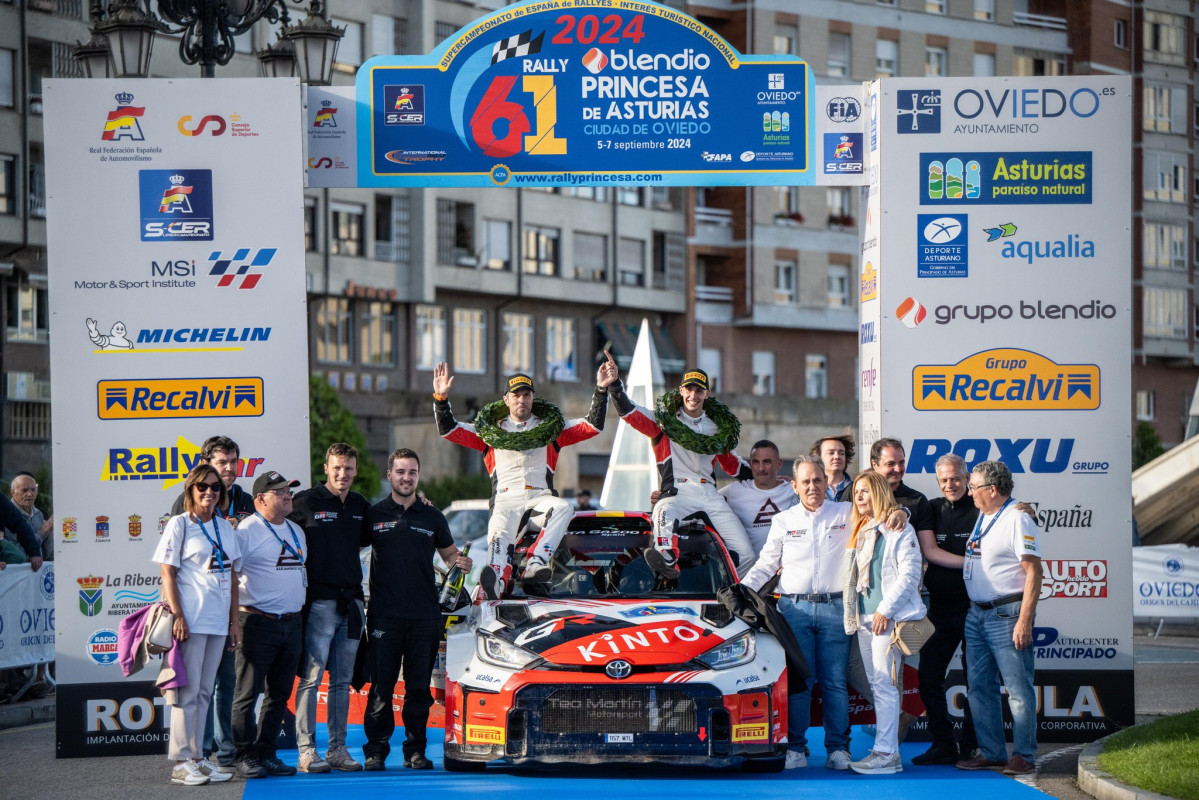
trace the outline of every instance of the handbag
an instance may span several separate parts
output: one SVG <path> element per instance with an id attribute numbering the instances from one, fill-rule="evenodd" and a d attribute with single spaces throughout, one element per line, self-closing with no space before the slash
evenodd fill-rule
<path id="1" fill-rule="evenodd" d="M 151 655 L 161 655 L 172 649 L 175 643 L 173 632 L 174 615 L 166 603 L 159 603 L 150 613 L 150 617 L 147 622 L 145 643 L 147 652 Z"/>
<path id="2" fill-rule="evenodd" d="M 891 645 L 899 649 L 904 656 L 912 656 L 917 654 L 935 631 L 935 625 L 926 616 L 920 619 L 896 622 L 891 635 Z"/>

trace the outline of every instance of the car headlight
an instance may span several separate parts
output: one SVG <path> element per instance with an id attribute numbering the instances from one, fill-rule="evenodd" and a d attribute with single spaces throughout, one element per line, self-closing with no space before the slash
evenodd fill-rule
<path id="1" fill-rule="evenodd" d="M 489 634 L 481 633 L 477 638 L 477 654 L 480 659 L 493 665 L 511 669 L 523 668 L 534 661 L 540 659 L 537 655 Z"/>
<path id="2" fill-rule="evenodd" d="M 753 631 L 751 630 L 712 648 L 695 659 L 712 669 L 726 669 L 744 664 L 754 659 L 756 652 L 756 639 Z"/>

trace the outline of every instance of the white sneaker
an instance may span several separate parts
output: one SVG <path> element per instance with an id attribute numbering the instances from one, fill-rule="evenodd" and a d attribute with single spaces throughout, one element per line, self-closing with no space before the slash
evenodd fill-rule
<path id="1" fill-rule="evenodd" d="M 544 584 L 549 583 L 552 579 L 552 569 L 545 561 L 538 557 L 529 558 L 522 575 L 522 580 L 538 584 Z"/>
<path id="2" fill-rule="evenodd" d="M 330 765 L 320 757 L 315 748 L 302 748 L 299 753 L 298 763 L 297 767 L 300 772 L 311 773 L 329 773 L 331 769 Z"/>
<path id="3" fill-rule="evenodd" d="M 784 769 L 787 770 L 807 767 L 807 759 L 803 752 L 794 750 L 788 750 L 785 759 Z"/>
<path id="4" fill-rule="evenodd" d="M 872 750 L 863 760 L 849 763 L 849 768 L 859 774 L 891 774 L 902 772 L 902 762 L 899 753 L 887 754 Z"/>
<path id="5" fill-rule="evenodd" d="M 176 764 L 172 772 L 171 783 L 180 785 L 195 786 L 202 785 L 208 783 L 210 778 L 202 772 L 198 764 L 189 760 L 180 763 Z"/>
<path id="6" fill-rule="evenodd" d="M 208 777 L 209 782 L 216 783 L 220 783 L 233 779 L 232 769 L 228 768 L 223 768 L 205 758 L 199 761 L 198 764 L 201 772 Z"/>
<path id="7" fill-rule="evenodd" d="M 841 771 L 845 771 L 850 768 L 851 758 L 848 752 L 844 750 L 835 750 L 828 754 L 825 766 L 829 769 Z"/>

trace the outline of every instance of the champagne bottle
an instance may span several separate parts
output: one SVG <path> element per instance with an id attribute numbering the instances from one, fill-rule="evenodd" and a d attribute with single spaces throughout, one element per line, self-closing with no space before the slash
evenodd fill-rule
<path id="1" fill-rule="evenodd" d="M 440 606 L 448 609 L 453 607 L 465 581 L 466 571 L 455 564 L 447 573 L 440 592 L 438 601 Z M 468 556 L 471 543 L 467 542 L 461 552 L 461 556 Z"/>

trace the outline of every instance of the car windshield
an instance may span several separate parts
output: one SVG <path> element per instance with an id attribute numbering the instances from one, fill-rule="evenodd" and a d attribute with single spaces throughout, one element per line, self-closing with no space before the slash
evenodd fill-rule
<path id="1" fill-rule="evenodd" d="M 553 573 L 550 583 L 544 587 L 525 585 L 517 590 L 516 596 L 559 598 L 593 596 L 632 597 L 713 597 L 719 589 L 735 582 L 719 544 L 709 532 L 680 533 L 678 538 L 680 575 L 675 581 L 658 578 L 643 557 L 645 550 L 652 546 L 652 532 L 613 530 L 594 530 L 583 533 L 568 533 L 557 550 L 551 565 Z"/>

